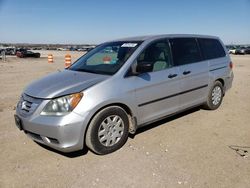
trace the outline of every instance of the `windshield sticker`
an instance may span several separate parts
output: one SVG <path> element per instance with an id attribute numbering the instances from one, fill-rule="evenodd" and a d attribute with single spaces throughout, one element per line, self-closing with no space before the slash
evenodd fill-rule
<path id="1" fill-rule="evenodd" d="M 104 58 L 103 56 L 103 60 L 104 64 L 110 64 L 110 63 L 112 59 L 112 58 L 108 56 L 105 56 Z"/>
<path id="2" fill-rule="evenodd" d="M 129 48 L 134 47 L 138 44 L 136 43 L 124 43 L 124 45 L 123 43 L 121 47 L 131 47 Z"/>

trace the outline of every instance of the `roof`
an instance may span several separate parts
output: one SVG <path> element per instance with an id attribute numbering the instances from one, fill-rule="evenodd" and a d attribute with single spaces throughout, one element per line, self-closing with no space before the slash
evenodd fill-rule
<path id="1" fill-rule="evenodd" d="M 153 35 L 141 36 L 131 37 L 123 38 L 115 40 L 112 41 L 142 41 L 158 39 L 165 38 L 173 38 L 178 37 L 176 38 L 188 37 L 205 38 L 219 38 L 215 36 L 204 35 L 190 34 L 163 34 L 161 35 Z"/>

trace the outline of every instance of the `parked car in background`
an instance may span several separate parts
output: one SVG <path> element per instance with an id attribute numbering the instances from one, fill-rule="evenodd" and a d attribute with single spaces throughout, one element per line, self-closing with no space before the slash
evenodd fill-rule
<path id="1" fill-rule="evenodd" d="M 228 46 L 230 47 L 227 47 L 229 55 L 230 54 L 235 54 L 236 49 L 237 48 L 233 46 Z"/>
<path id="2" fill-rule="evenodd" d="M 20 50 L 16 52 L 16 56 L 20 58 L 32 57 L 36 58 L 40 58 L 41 53 L 40 55 L 40 53 L 36 53 L 28 50 L 23 49 L 21 50 Z"/>
<path id="3" fill-rule="evenodd" d="M 6 48 L 1 48 L 0 51 L 3 52 L 4 50 L 5 54 L 6 55 L 15 55 L 16 53 L 16 48 L 12 47 L 8 47 Z"/>
<path id="4" fill-rule="evenodd" d="M 30 84 L 23 92 L 17 105 L 15 119 L 17 127 L 35 141 L 61 151 L 68 152 L 79 150 L 86 146 L 98 154 L 108 154 L 122 147 L 127 140 L 129 134 L 135 134 L 136 130 L 141 127 L 157 121 L 163 118 L 197 106 L 203 105 L 206 109 L 215 110 L 220 106 L 227 90 L 231 88 L 233 79 L 233 65 L 229 55 L 221 40 L 217 37 L 198 35 L 156 35 L 121 39 L 101 44 L 80 58 L 68 68 L 62 71 L 51 74 Z"/>
<path id="5" fill-rule="evenodd" d="M 7 48 L 5 50 L 5 54 L 8 55 L 15 55 L 16 53 L 16 49 L 12 47 Z"/>
<path id="6" fill-rule="evenodd" d="M 240 46 L 242 47 L 240 47 L 235 50 L 235 54 L 238 55 L 244 55 L 245 54 L 245 50 L 248 48 L 244 47 Z"/>
<path id="7" fill-rule="evenodd" d="M 250 46 L 248 46 L 247 48 L 246 46 L 245 53 L 246 54 L 250 54 Z"/>
<path id="8" fill-rule="evenodd" d="M 2 57 L 4 52 L 4 49 L 0 49 L 0 59 L 4 58 Z"/>
<path id="9" fill-rule="evenodd" d="M 84 48 L 78 48 L 77 51 L 86 51 L 86 49 Z"/>
<path id="10" fill-rule="evenodd" d="M 69 51 L 76 51 L 79 50 L 75 47 L 71 47 L 70 46 Z"/>
<path id="11" fill-rule="evenodd" d="M 40 47 L 35 47 L 31 50 L 42 50 L 42 48 Z"/>

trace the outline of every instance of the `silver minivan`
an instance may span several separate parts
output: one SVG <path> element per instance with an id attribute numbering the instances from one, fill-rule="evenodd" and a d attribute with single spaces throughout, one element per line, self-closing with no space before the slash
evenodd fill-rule
<path id="1" fill-rule="evenodd" d="M 137 129 L 166 117 L 196 106 L 203 105 L 206 109 L 215 110 L 220 106 L 225 92 L 232 86 L 233 74 L 232 69 L 233 65 L 225 47 L 219 38 L 211 36 L 195 35 L 159 35 L 155 36 L 146 36 L 129 38 L 112 41 L 101 44 L 80 58 L 67 69 L 49 75 L 30 84 L 23 92 L 16 108 L 15 120 L 17 127 L 35 141 L 63 152 L 70 152 L 82 149 L 86 146 L 97 154 L 108 154 L 122 147 L 125 143 L 129 134 L 135 134 Z"/>

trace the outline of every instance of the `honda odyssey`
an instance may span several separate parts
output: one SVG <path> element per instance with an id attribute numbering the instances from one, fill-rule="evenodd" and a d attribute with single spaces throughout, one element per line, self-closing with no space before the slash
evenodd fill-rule
<path id="1" fill-rule="evenodd" d="M 207 109 L 214 110 L 219 107 L 226 92 L 232 85 L 233 78 L 232 63 L 226 48 L 218 37 L 198 35 L 159 35 L 155 36 L 146 36 L 129 38 L 111 41 L 101 44 L 81 57 L 73 64 L 65 70 L 54 73 L 32 83 L 24 90 L 17 105 L 15 117 L 16 126 L 35 141 L 64 152 L 70 152 L 83 149 L 83 147 L 87 147 L 97 154 L 107 154 L 119 149 L 125 144 L 129 134 L 135 134 L 137 129 L 166 117 L 196 106 L 202 105 Z"/>

